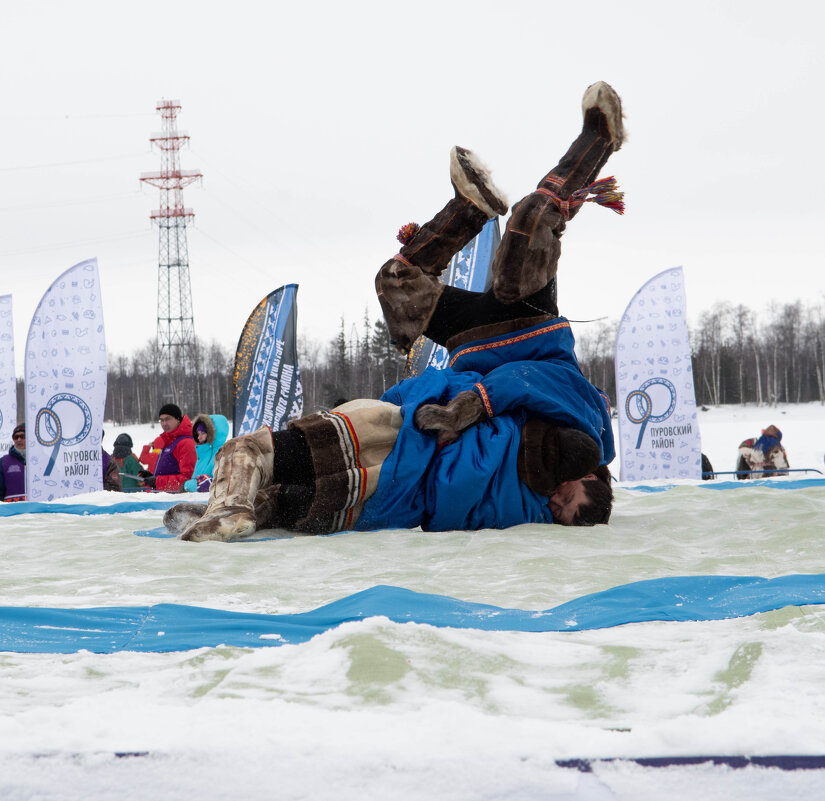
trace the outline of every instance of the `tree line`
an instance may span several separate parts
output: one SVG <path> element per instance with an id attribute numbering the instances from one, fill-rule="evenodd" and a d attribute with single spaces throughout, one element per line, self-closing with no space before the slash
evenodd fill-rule
<path id="1" fill-rule="evenodd" d="M 689 329 L 696 401 L 699 405 L 743 404 L 772 405 L 783 403 L 825 402 L 825 310 L 821 304 L 806 305 L 799 301 L 789 304 L 772 303 L 759 314 L 742 305 L 719 303 L 701 314 L 696 326 Z M 615 399 L 614 345 L 618 322 L 591 326 L 577 332 L 577 354 L 585 376 Z"/>
<path id="2" fill-rule="evenodd" d="M 741 305 L 721 303 L 702 313 L 690 333 L 696 401 L 699 405 L 825 402 L 825 307 L 797 302 L 789 304 L 772 304 L 759 313 Z M 191 417 L 200 412 L 223 414 L 232 419 L 234 350 L 216 342 L 207 344 L 198 339 L 192 345 L 177 353 L 172 360 L 164 360 L 155 339 L 130 355 L 110 354 L 105 418 L 119 424 L 153 422 L 161 405 L 174 401 Z M 310 413 L 353 398 L 378 396 L 406 375 L 406 361 L 391 345 L 384 320 L 371 321 L 366 310 L 360 324 L 347 326 L 342 317 L 337 335 L 325 344 L 299 337 L 298 358 L 304 396 L 304 413 Z M 607 393 L 615 406 L 614 346 L 618 322 L 574 324 L 577 354 L 584 376 Z M 18 382 L 18 409 L 23 409 L 23 381 Z"/>
<path id="3" fill-rule="evenodd" d="M 192 418 L 199 413 L 219 413 L 232 420 L 234 351 L 214 341 L 208 345 L 196 337 L 194 344 L 177 348 L 165 358 L 155 338 L 129 356 L 121 354 L 110 355 L 108 362 L 108 385 L 105 418 L 119 424 L 151 422 L 156 419 L 158 410 L 164 403 L 173 402 Z M 366 311 L 361 326 L 347 328 L 342 317 L 338 334 L 326 345 L 299 337 L 298 362 L 303 390 L 305 414 L 355 398 L 376 398 L 406 375 L 406 359 L 393 349 L 384 320 L 371 321 Z"/>

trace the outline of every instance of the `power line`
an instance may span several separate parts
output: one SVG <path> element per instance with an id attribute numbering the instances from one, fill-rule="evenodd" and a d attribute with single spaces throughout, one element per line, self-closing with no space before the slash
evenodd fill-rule
<path id="1" fill-rule="evenodd" d="M 97 244 L 104 242 L 117 241 L 146 236 L 147 231 L 145 231 L 115 235 L 107 237 L 102 237 L 72 242 L 57 243 L 52 245 L 30 248 L 26 248 L 21 250 L 0 252 L 0 258 L 10 257 L 63 249 L 85 245 Z"/>
<path id="2" fill-rule="evenodd" d="M 20 171 L 25 170 L 78 165 L 128 159 L 133 158 L 146 156 L 147 151 L 140 151 L 142 152 L 121 155 L 80 160 L 40 164 L 5 167 L 0 167 L 0 172 Z"/>
<path id="3" fill-rule="evenodd" d="M 71 206 L 90 205 L 96 203 L 136 196 L 144 194 L 138 190 L 135 190 L 131 192 L 97 196 L 90 198 L 69 200 L 57 202 L 32 204 L 28 204 L 16 206 L 0 207 L 0 212 L 35 210 Z"/>
<path id="4" fill-rule="evenodd" d="M 149 112 L 132 112 L 130 113 L 88 114 L 66 114 L 44 115 L 16 116 L 0 116 L 0 122 L 4 122 L 17 123 L 23 121 L 71 120 L 78 119 L 95 119 L 118 118 L 145 117 L 154 116 Z"/>
<path id="5" fill-rule="evenodd" d="M 306 238 L 303 234 L 288 222 L 288 220 L 271 209 L 261 200 L 259 195 L 248 187 L 239 183 L 215 166 L 212 162 L 193 150 L 193 154 L 200 160 L 209 165 L 211 170 L 218 174 L 228 183 L 240 191 L 243 195 L 255 198 L 256 207 L 268 213 L 275 222 L 276 228 L 279 225 L 287 229 L 310 250 L 314 243 Z M 298 260 L 306 264 L 310 264 L 303 255 L 304 251 L 291 247 L 286 241 L 273 239 L 271 230 L 265 230 L 253 222 L 248 215 L 238 211 L 224 199 L 218 196 L 218 201 L 222 203 L 251 227 L 260 233 L 271 242 L 292 252 L 298 254 Z"/>

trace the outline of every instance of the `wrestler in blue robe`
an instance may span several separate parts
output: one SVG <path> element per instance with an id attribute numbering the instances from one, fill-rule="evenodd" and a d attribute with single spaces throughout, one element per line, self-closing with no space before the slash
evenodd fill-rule
<path id="1" fill-rule="evenodd" d="M 529 416 L 583 431 L 599 445 L 604 465 L 615 457 L 608 399 L 583 376 L 574 353 L 574 339 L 567 319 L 559 317 L 516 332 L 473 342 L 452 351 L 447 369 L 428 368 L 419 376 L 401 381 L 381 398 L 401 407 L 403 423 L 393 450 L 383 464 L 376 491 L 366 504 L 354 527 L 359 530 L 420 527 L 426 530 L 474 530 L 486 528 L 504 528 L 524 523 L 550 523 L 554 520 L 546 499 L 519 481 L 517 462 L 522 426 Z M 464 390 L 475 390 L 481 397 L 489 418 L 463 432 L 457 441 L 439 448 L 435 434 L 418 430 L 413 421 L 415 410 L 424 403 L 445 404 Z"/>

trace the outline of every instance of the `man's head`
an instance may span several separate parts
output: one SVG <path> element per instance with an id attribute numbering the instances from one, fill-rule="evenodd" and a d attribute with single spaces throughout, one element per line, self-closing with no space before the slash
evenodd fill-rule
<path id="1" fill-rule="evenodd" d="M 608 522 L 611 514 L 613 495 L 609 470 L 606 466 L 602 465 L 595 471 L 579 479 L 562 482 L 550 497 L 548 503 L 553 514 L 554 522 L 564 525 L 581 526 L 591 526 Z"/>
<path id="2" fill-rule="evenodd" d="M 15 427 L 12 434 L 13 447 L 19 451 L 25 451 L 26 443 L 25 424 L 21 423 Z"/>
<path id="3" fill-rule="evenodd" d="M 169 403 L 162 406 L 158 413 L 158 417 L 162 430 L 167 433 L 176 429 L 180 424 L 184 416 L 180 408 L 177 405 Z"/>

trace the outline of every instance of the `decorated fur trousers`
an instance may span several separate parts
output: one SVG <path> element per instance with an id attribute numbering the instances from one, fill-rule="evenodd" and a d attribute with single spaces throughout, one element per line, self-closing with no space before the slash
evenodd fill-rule
<path id="1" fill-rule="evenodd" d="M 443 288 L 439 277 L 454 255 L 473 239 L 482 229 L 488 220 L 507 211 L 507 200 L 492 182 L 489 172 L 473 153 L 463 148 L 453 147 L 450 158 L 450 173 L 455 195 L 434 218 L 419 228 L 415 227 L 398 235 L 404 244 L 399 253 L 383 265 L 376 277 L 376 290 L 389 330 L 391 341 L 405 353 L 427 326 Z"/>
<path id="2" fill-rule="evenodd" d="M 621 147 L 624 137 L 620 97 L 607 83 L 599 82 L 587 88 L 583 100 L 583 130 L 555 168 L 542 178 L 536 190 L 515 205 L 492 266 L 494 296 L 502 304 L 514 304 L 545 288 L 556 275 L 561 248 L 560 239 L 567 222 L 584 202 L 593 201 L 622 213 L 623 203 L 612 179 L 594 183 L 599 172 L 613 152 Z M 489 173 L 471 152 L 455 147 L 451 154 L 451 176 L 456 195 L 434 219 L 417 230 L 408 232 L 409 240 L 396 256 L 383 265 L 376 278 L 376 289 L 393 343 L 402 351 L 408 351 L 415 339 L 426 330 L 443 290 L 439 277 L 453 256 L 479 233 L 487 220 L 506 211 L 506 199 L 492 182 Z"/>
<path id="3" fill-rule="evenodd" d="M 492 289 L 497 299 L 506 304 L 516 303 L 546 286 L 556 275 L 561 249 L 560 240 L 568 220 L 573 217 L 584 202 L 593 201 L 622 213 L 623 203 L 612 179 L 594 184 L 596 177 L 612 153 L 620 148 L 624 137 L 620 97 L 607 83 L 599 82 L 587 88 L 582 102 L 583 120 L 582 131 L 555 168 L 542 178 L 536 190 L 514 205 L 505 233 L 492 265 L 493 279 Z"/>

